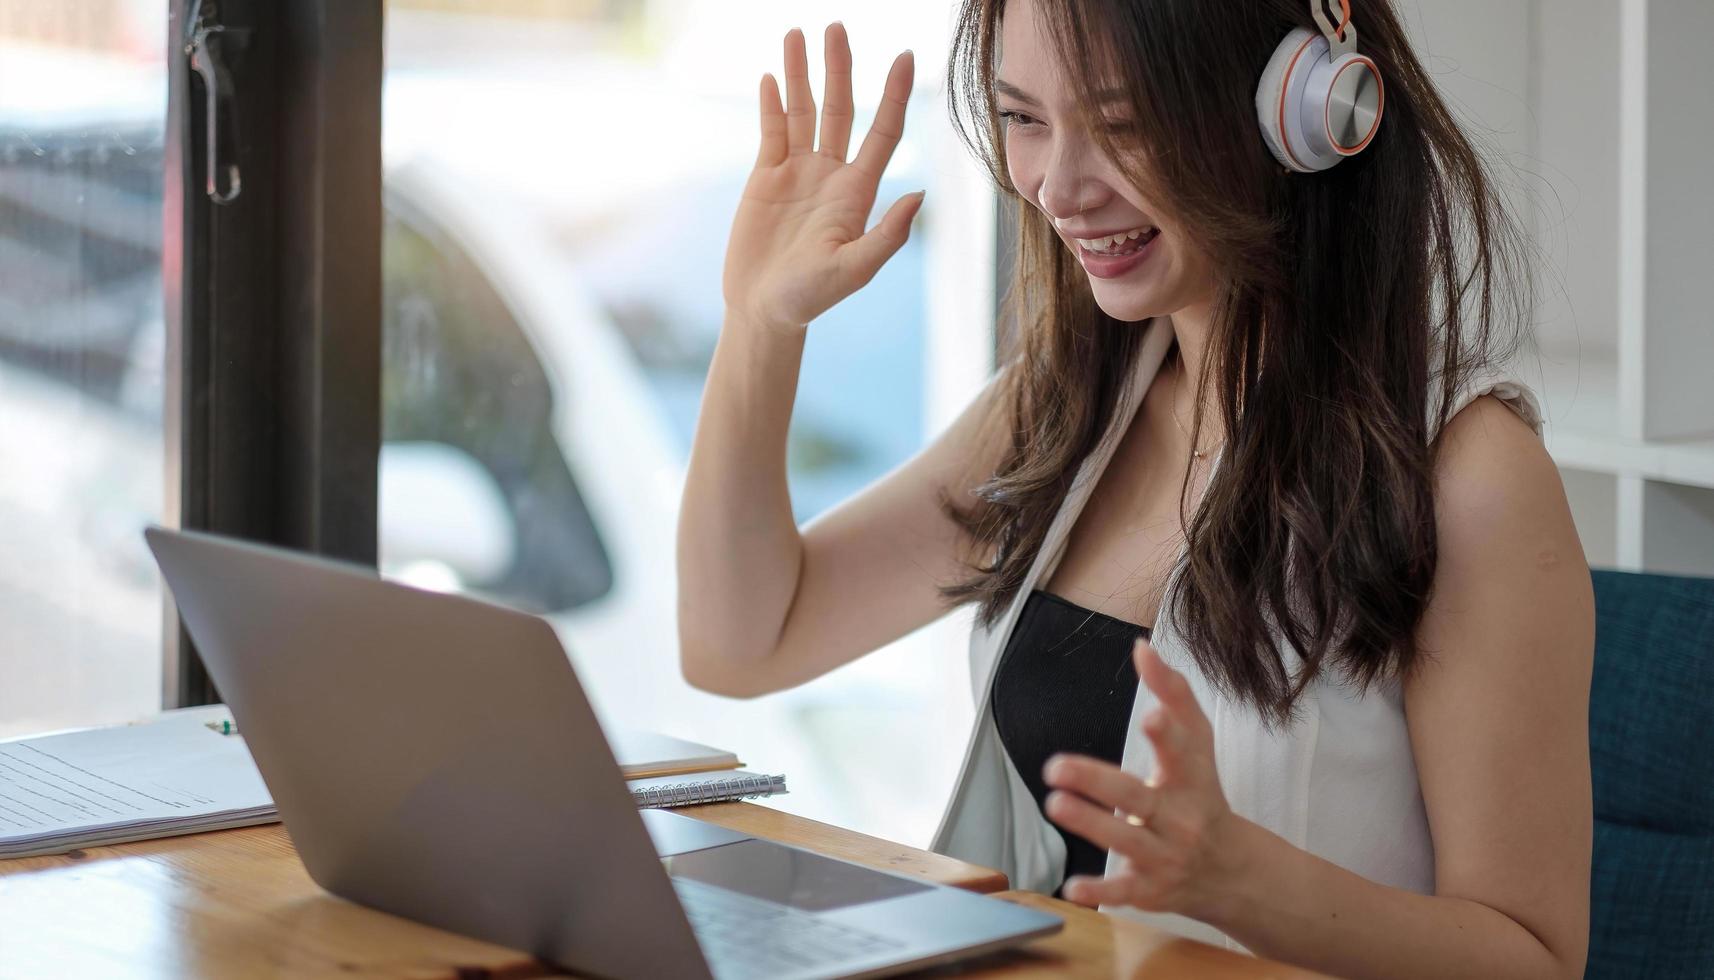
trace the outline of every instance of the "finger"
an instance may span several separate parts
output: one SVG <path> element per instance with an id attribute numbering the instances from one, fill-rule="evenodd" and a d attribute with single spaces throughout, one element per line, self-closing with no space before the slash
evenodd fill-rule
<path id="1" fill-rule="evenodd" d="M 820 152 L 842 163 L 846 161 L 854 111 L 851 82 L 852 58 L 846 32 L 842 23 L 836 21 L 827 28 L 825 43 L 825 85 L 820 130 Z"/>
<path id="2" fill-rule="evenodd" d="M 854 291 L 869 282 L 887 260 L 899 250 L 908 239 L 911 222 L 921 206 L 925 192 L 917 191 L 903 196 L 894 203 L 878 223 L 860 238 L 841 246 L 837 254 L 843 284 L 848 291 Z"/>
<path id="3" fill-rule="evenodd" d="M 1099 878 L 1087 875 L 1076 875 L 1067 879 L 1062 887 L 1061 894 L 1066 900 L 1090 907 L 1112 904 L 1135 904 L 1135 896 L 1138 890 L 1137 883 L 1133 876 L 1128 875 L 1109 878 Z"/>
<path id="4" fill-rule="evenodd" d="M 786 116 L 787 120 L 789 153 L 809 152 L 814 146 L 815 107 L 808 77 L 807 57 L 802 30 L 794 29 L 786 35 L 785 48 Z"/>
<path id="5" fill-rule="evenodd" d="M 1170 846 L 1147 826 L 1136 826 L 1114 815 L 1111 810 L 1063 790 L 1053 790 L 1047 796 L 1044 809 L 1048 817 L 1060 826 L 1098 846 L 1121 853 L 1135 865 L 1146 867 L 1153 863 L 1161 863 L 1171 855 Z"/>
<path id="6" fill-rule="evenodd" d="M 1044 767 L 1043 780 L 1051 787 L 1070 791 L 1118 810 L 1147 819 L 1154 809 L 1154 792 L 1136 777 L 1105 761 L 1086 756 L 1066 753 L 1053 756 Z"/>
<path id="7" fill-rule="evenodd" d="M 773 166 L 783 161 L 788 156 L 788 143 L 786 119 L 776 79 L 770 74 L 765 74 L 761 80 L 760 91 L 761 138 L 757 159 L 757 166 Z"/>
<path id="8" fill-rule="evenodd" d="M 1134 660 L 1139 676 L 1175 720 L 1185 725 L 1193 734 L 1203 731 L 1211 732 L 1211 728 L 1187 680 L 1163 661 L 1151 643 L 1139 636 L 1133 648 Z"/>
<path id="9" fill-rule="evenodd" d="M 908 50 L 897 57 L 889 72 L 880 106 L 853 164 L 878 182 L 903 134 L 907 101 L 910 94 L 914 76 L 914 53 Z"/>
<path id="10" fill-rule="evenodd" d="M 1153 745 L 1156 769 L 1151 781 L 1157 785 L 1176 785 L 1195 781 L 1198 775 L 1198 761 L 1188 747 L 1188 738 L 1182 725 L 1173 720 L 1168 713 L 1157 707 L 1145 715 L 1140 728 Z"/>

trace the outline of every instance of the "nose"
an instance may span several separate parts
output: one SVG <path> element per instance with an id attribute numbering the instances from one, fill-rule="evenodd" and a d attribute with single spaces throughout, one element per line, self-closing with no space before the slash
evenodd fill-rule
<path id="1" fill-rule="evenodd" d="M 1105 203 L 1111 192 L 1102 182 L 1094 178 L 1089 165 L 1092 159 L 1088 149 L 1075 140 L 1057 139 L 1043 176 L 1039 192 L 1041 208 L 1057 221 L 1063 221 L 1083 212 L 1095 209 Z"/>

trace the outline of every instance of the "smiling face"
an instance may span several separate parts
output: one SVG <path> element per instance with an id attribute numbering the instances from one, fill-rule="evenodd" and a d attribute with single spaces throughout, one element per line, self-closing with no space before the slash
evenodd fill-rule
<path id="1" fill-rule="evenodd" d="M 1211 263 L 1174 218 L 1168 201 L 1148 199 L 1101 148 L 1088 125 L 1116 126 L 1119 136 L 1132 124 L 1124 95 L 1086 113 L 1078 111 L 1076 92 L 1036 11 L 1036 0 L 1009 0 L 1001 25 L 1001 56 L 996 75 L 996 100 L 1003 119 L 1006 169 L 1019 194 L 1048 219 L 1066 248 L 1076 256 L 1087 274 L 1096 302 L 1106 314 L 1123 321 L 1138 321 L 1208 303 L 1214 294 Z"/>

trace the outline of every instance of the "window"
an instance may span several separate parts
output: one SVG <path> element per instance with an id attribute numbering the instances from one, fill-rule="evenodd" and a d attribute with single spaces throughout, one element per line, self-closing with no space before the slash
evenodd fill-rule
<path id="1" fill-rule="evenodd" d="M 150 522 L 206 529 L 358 560 L 374 560 L 376 448 L 379 444 L 379 10 L 328 0 L 79 0 L 13 0 L 0 8 L 0 555 L 0 735 L 123 721 L 216 696 L 189 644 L 182 642 L 140 532 Z M 250 191 L 215 205 L 203 189 L 209 99 L 185 51 L 191 23 L 216 30 L 194 45 L 204 69 L 219 64 L 220 167 L 242 172 Z M 278 40 L 261 58 L 241 54 L 258 31 Z"/>
<path id="2" fill-rule="evenodd" d="M 376 9 L 339 0 L 228 0 L 199 9 L 225 18 L 234 81 L 222 108 L 243 138 L 222 151 L 242 167 L 244 194 L 218 206 L 202 195 L 206 91 L 175 51 L 194 0 L 13 0 L 0 16 L 0 538 L 0 735 L 125 719 L 216 695 L 171 621 L 139 530 L 157 520 L 368 561 L 414 584 L 479 595 L 552 617 L 603 717 L 722 744 L 794 780 L 787 807 L 901 839 L 925 839 L 963 737 L 962 636 L 926 631 L 827 679 L 761 702 L 737 703 L 691 691 L 678 675 L 673 605 L 675 515 L 704 376 L 722 315 L 719 280 L 727 228 L 755 149 L 754 75 L 777 66 L 781 33 L 844 16 L 857 44 L 858 131 L 863 130 L 893 51 L 945 49 L 943 17 L 900 0 L 863 7 L 517 0 L 393 0 L 386 9 L 387 71 L 382 82 Z M 931 58 L 923 58 L 910 127 L 880 192 L 883 203 L 920 186 L 931 193 L 914 239 L 870 287 L 813 325 L 787 457 L 798 519 L 808 520 L 898 464 L 961 408 L 988 368 L 992 253 L 979 220 L 991 202 L 947 132 Z M 246 37 L 279 40 L 259 57 Z"/>
<path id="3" fill-rule="evenodd" d="M 167 87 L 164 3 L 13 0 L 0 7 L 0 557 L 0 736 L 123 720 L 158 710 L 161 696 L 160 586 L 139 530 L 160 517 L 164 484 L 161 205 Z"/>
<path id="4" fill-rule="evenodd" d="M 815 37 L 827 21 L 843 16 L 856 44 L 857 144 L 894 52 L 945 50 L 943 12 L 914 5 L 510 2 L 498 0 L 389 0 L 383 114 L 386 193 L 385 388 L 380 519 L 383 573 L 434 587 L 475 593 L 551 614 L 600 715 L 614 724 L 653 728 L 729 747 L 754 766 L 787 772 L 794 791 L 778 805 L 899 839 L 925 840 L 963 743 L 962 635 L 926 634 L 810 686 L 760 701 L 737 703 L 691 691 L 678 674 L 674 553 L 677 507 L 706 372 L 722 319 L 721 273 L 727 232 L 756 151 L 756 76 L 779 69 L 781 35 L 794 24 Z M 950 137 L 930 57 L 923 57 L 908 132 L 879 191 L 881 205 L 925 185 L 931 200 L 911 241 L 869 286 L 812 325 L 788 442 L 788 473 L 798 520 L 809 520 L 899 464 L 956 411 L 987 372 L 991 279 L 969 276 L 992 258 L 980 223 L 961 226 L 981 244 L 950 261 L 929 230 L 957 195 L 976 189 L 978 213 L 992 202 Z M 947 311 L 979 340 L 949 346 L 935 331 Z M 406 473 L 435 491 L 403 490 Z M 948 366 L 964 396 L 948 395 Z"/>

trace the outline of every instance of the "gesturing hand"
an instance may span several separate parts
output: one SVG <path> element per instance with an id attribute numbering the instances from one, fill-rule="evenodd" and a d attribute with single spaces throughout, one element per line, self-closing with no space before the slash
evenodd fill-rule
<path id="1" fill-rule="evenodd" d="M 902 135 L 914 64 L 911 52 L 901 53 L 890 68 L 881 105 L 855 159 L 846 163 L 852 121 L 851 54 L 843 25 L 829 25 L 825 40 L 826 81 L 819 150 L 815 148 L 815 111 L 802 32 L 794 29 L 785 36 L 785 107 L 773 75 L 765 75 L 760 86 L 761 142 L 755 166 L 742 195 L 729 240 L 723 275 L 723 292 L 728 310 L 762 329 L 798 329 L 870 281 L 882 265 L 903 245 L 922 199 L 921 192 L 900 197 L 872 230 L 863 231 L 882 175 Z"/>
<path id="2" fill-rule="evenodd" d="M 1165 664 L 1150 644 L 1139 638 L 1133 652 L 1139 676 L 1161 703 L 1143 718 L 1141 728 L 1153 746 L 1157 766 L 1147 782 L 1108 763 L 1085 756 L 1064 754 L 1051 758 L 1044 768 L 1044 779 L 1054 789 L 1045 801 L 1048 816 L 1071 832 L 1123 856 L 1123 870 L 1107 877 L 1073 876 L 1063 887 L 1064 898 L 1086 905 L 1125 904 L 1151 911 L 1170 911 L 1202 919 L 1226 892 L 1236 876 L 1236 849 L 1229 844 L 1240 818 L 1231 812 L 1220 786 L 1215 765 L 1213 730 L 1184 678 Z"/>

